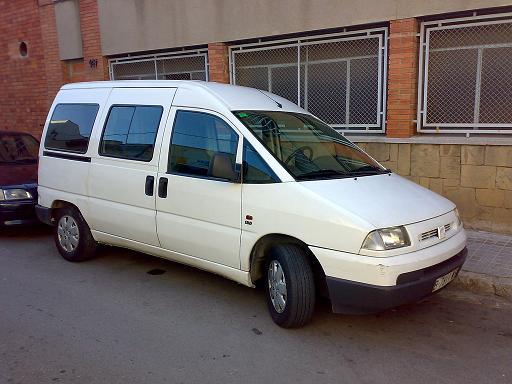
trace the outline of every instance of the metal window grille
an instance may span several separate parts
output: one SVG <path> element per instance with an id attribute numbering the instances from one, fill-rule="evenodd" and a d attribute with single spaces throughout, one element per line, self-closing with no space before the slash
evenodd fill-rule
<path id="1" fill-rule="evenodd" d="M 231 83 L 253 87 L 271 92 L 286 98 L 311 112 L 335 128 L 357 132 L 384 132 L 386 68 L 387 56 L 387 27 L 368 30 L 292 39 L 244 44 L 230 47 L 230 66 Z"/>
<path id="2" fill-rule="evenodd" d="M 512 133 L 512 14 L 502 14 L 422 23 L 421 30 L 420 71 L 419 77 L 417 126 L 419 132 L 462 133 L 470 134 L 477 133 Z"/>
<path id="3" fill-rule="evenodd" d="M 208 81 L 208 59 L 206 50 L 199 50 L 197 51 L 181 51 L 154 55 L 134 56 L 113 59 L 109 60 L 110 80 L 201 80 Z"/>

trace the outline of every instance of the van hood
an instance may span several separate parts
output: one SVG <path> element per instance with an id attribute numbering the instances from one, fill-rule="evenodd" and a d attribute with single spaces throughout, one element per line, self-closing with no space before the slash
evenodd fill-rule
<path id="1" fill-rule="evenodd" d="M 300 182 L 301 186 L 354 214 L 378 228 L 383 228 L 420 222 L 446 213 L 456 208 L 451 201 L 396 174 L 384 174 L 352 178 L 308 181 Z"/>

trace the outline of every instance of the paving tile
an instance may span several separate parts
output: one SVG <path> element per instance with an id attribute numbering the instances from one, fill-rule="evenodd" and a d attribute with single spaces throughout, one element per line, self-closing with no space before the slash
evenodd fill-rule
<path id="1" fill-rule="evenodd" d="M 512 236 L 482 231 L 466 230 L 468 237 L 468 255 L 467 260 L 462 269 L 471 272 L 487 274 L 500 277 L 512 277 Z"/>

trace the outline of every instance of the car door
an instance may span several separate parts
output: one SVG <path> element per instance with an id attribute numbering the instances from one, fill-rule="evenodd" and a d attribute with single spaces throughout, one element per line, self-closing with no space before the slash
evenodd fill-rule
<path id="1" fill-rule="evenodd" d="M 223 156 L 229 158 L 231 168 L 236 168 L 236 161 L 241 162 L 241 151 L 242 139 L 231 123 L 220 114 L 196 109 L 172 108 L 169 121 L 173 121 L 173 130 L 167 129 L 163 142 L 158 178 L 158 194 L 156 200 L 158 236 L 162 247 L 171 251 L 235 268 L 240 268 L 239 254 L 241 229 L 241 183 L 212 176 L 212 162 L 215 156 Z"/>
<path id="2" fill-rule="evenodd" d="M 107 114 L 98 143 L 98 155 L 93 157 L 89 177 L 89 192 L 92 215 L 91 226 L 93 230 L 118 237 L 151 245 L 159 246 L 156 230 L 155 189 L 159 158 L 159 151 L 164 130 L 175 90 L 171 88 L 113 88 L 107 103 Z"/>

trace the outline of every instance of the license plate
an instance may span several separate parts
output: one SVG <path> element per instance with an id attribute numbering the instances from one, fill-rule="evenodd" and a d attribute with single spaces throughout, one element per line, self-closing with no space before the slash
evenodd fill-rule
<path id="1" fill-rule="evenodd" d="M 443 276 L 438 278 L 435 282 L 433 287 L 432 292 L 434 292 L 442 288 L 452 281 L 456 276 L 458 272 L 458 268 L 454 270 Z"/>

